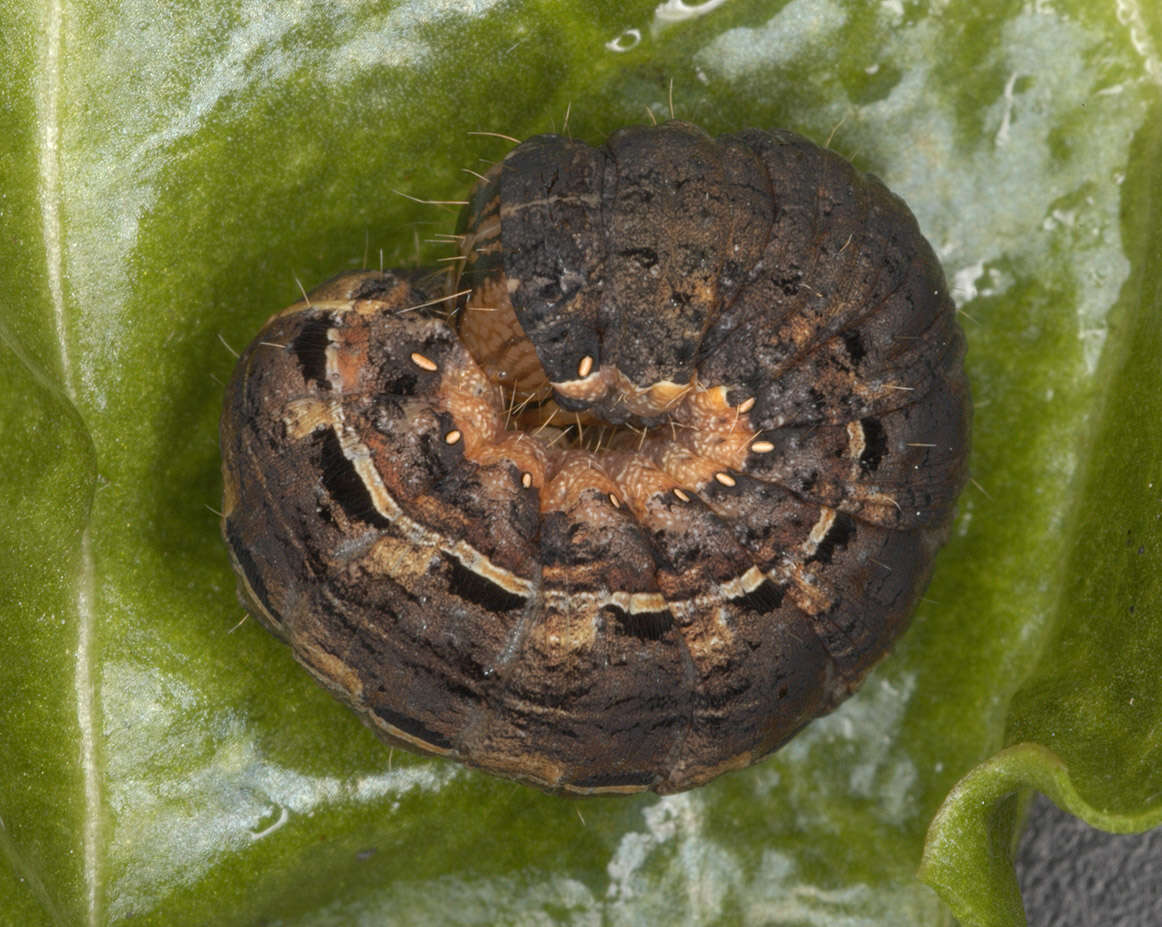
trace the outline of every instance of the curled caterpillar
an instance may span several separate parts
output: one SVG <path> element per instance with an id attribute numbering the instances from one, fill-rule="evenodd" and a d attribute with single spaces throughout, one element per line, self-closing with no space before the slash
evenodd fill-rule
<path id="1" fill-rule="evenodd" d="M 621 129 L 600 148 L 552 134 L 522 142 L 479 183 L 461 219 L 461 272 L 450 290 L 425 271 L 361 272 L 337 277 L 270 320 L 239 359 L 220 424 L 225 494 L 223 528 L 246 605 L 321 682 L 354 708 L 387 741 L 549 789 L 577 794 L 682 791 L 754 762 L 851 694 L 906 626 L 966 476 L 970 405 L 963 365 L 964 344 L 940 265 L 906 205 L 874 178 L 792 132 L 750 130 L 714 138 L 692 125 Z"/>

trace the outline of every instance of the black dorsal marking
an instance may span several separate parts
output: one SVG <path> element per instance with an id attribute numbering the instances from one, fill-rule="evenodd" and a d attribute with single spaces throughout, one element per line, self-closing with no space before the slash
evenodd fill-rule
<path id="1" fill-rule="evenodd" d="M 786 586 L 772 582 L 769 578 L 764 578 L 763 582 L 753 590 L 731 600 L 734 603 L 750 609 L 760 614 L 764 614 L 775 611 L 781 606 Z"/>
<path id="2" fill-rule="evenodd" d="M 504 612 L 523 606 L 528 601 L 526 597 L 513 593 L 486 577 L 463 565 L 456 557 L 447 554 L 443 555 L 450 567 L 449 590 L 458 597 L 478 605 L 487 611 Z"/>
<path id="3" fill-rule="evenodd" d="M 329 342 L 327 333 L 333 322 L 329 314 L 323 314 L 306 322 L 291 344 L 291 349 L 297 358 L 304 381 L 316 383 L 320 388 L 330 389 L 330 384 L 326 377 L 326 352 Z"/>
<path id="4" fill-rule="evenodd" d="M 645 788 L 653 784 L 657 779 L 656 774 L 648 772 L 610 772 L 576 780 L 571 785 L 574 790 L 599 789 L 636 788 Z"/>
<path id="5" fill-rule="evenodd" d="M 238 567 L 241 571 L 250 589 L 264 610 L 274 618 L 282 619 L 275 614 L 270 605 L 269 594 L 261 573 L 247 546 L 243 542 L 233 519 L 227 517 L 225 529 L 227 541 Z"/>
<path id="6" fill-rule="evenodd" d="M 375 508 L 369 491 L 350 460 L 345 456 L 337 437 L 332 429 L 326 429 L 321 438 L 321 479 L 324 487 L 333 499 L 350 518 L 366 522 L 380 528 L 390 527 L 390 521 Z"/>
<path id="7" fill-rule="evenodd" d="M 847 546 L 854 536 L 856 531 L 854 519 L 848 514 L 841 512 L 837 512 L 832 524 L 812 556 L 808 558 L 808 562 L 816 561 L 826 564 L 831 563 L 835 551 Z"/>
<path id="8" fill-rule="evenodd" d="M 603 613 L 614 619 L 620 632 L 641 640 L 656 641 L 661 639 L 673 628 L 673 617 L 669 610 L 630 613 L 615 604 L 609 604 L 602 607 Z"/>
<path id="9" fill-rule="evenodd" d="M 858 331 L 852 330 L 848 330 L 840 335 L 847 353 L 851 359 L 853 365 L 858 365 L 861 360 L 866 356 L 866 352 L 861 335 Z"/>
<path id="10" fill-rule="evenodd" d="M 860 469 L 865 473 L 874 472 L 879 466 L 887 450 L 887 444 L 886 433 L 882 425 L 877 419 L 867 418 L 859 420 L 863 430 L 864 440 L 864 449 L 859 458 Z"/>
<path id="11" fill-rule="evenodd" d="M 414 718 L 394 711 L 385 707 L 377 706 L 372 709 L 374 714 L 385 722 L 403 732 L 437 749 L 446 750 L 451 749 L 452 745 L 451 741 L 446 737 L 433 731 Z"/>

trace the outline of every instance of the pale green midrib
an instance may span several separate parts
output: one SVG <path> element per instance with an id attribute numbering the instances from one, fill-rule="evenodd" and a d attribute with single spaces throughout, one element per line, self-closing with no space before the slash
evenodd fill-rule
<path id="1" fill-rule="evenodd" d="M 58 108 L 61 86 L 62 0 L 52 0 L 47 4 L 36 103 L 40 122 L 39 147 L 40 204 L 47 279 L 64 391 L 70 402 L 77 407 L 78 389 L 70 354 L 63 284 L 63 249 L 59 205 L 61 192 L 59 154 L 60 129 Z M 98 862 L 100 792 L 95 749 L 95 697 L 92 675 L 93 589 L 93 566 L 89 530 L 86 526 L 81 538 L 75 589 L 77 635 L 74 668 L 75 707 L 80 740 L 84 801 L 84 820 L 81 834 L 85 921 L 92 927 L 100 924 Z"/>

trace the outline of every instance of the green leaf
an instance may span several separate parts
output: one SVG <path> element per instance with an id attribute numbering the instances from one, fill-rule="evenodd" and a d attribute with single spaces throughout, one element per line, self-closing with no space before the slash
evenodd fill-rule
<path id="1" fill-rule="evenodd" d="M 1013 800 L 1021 789 L 1035 788 L 1092 825 L 1114 832 L 1140 831 L 1162 824 L 1162 706 L 1158 685 L 1158 666 L 1162 643 L 1162 394 L 1159 390 L 1162 350 L 1162 177 L 1162 106 L 1155 105 L 1132 141 L 1130 171 L 1124 186 L 1120 222 L 1130 266 L 1110 323 L 1111 343 L 1096 374 L 1104 394 L 1096 400 L 1076 497 L 1066 522 L 1067 548 L 1052 623 L 1043 635 L 1037 662 L 1009 703 L 1005 740 L 1015 745 L 994 755 L 966 775 L 949 796 L 930 827 L 921 876 L 939 890 L 965 924 L 1019 924 L 1020 904 L 1008 854 L 1013 832 Z"/>
<path id="2" fill-rule="evenodd" d="M 1138 830 L 1160 822 L 1162 463 L 1159 219 L 1162 15 L 1150 4 L 875 4 L 844 0 L 757 2 L 368 3 L 274 2 L 91 5 L 0 1 L 0 423 L 2 642 L 0 714 L 0 922 L 17 924 L 490 923 L 740 923 L 1021 924 L 1008 856 L 1026 790 L 1038 787 L 1097 827 Z M 673 111 L 718 133 L 745 125 L 786 126 L 827 142 L 907 199 L 942 258 L 963 312 L 976 405 L 972 485 L 913 628 L 857 696 L 768 761 L 682 796 L 568 801 L 384 747 L 298 668 L 284 647 L 243 616 L 213 510 L 220 502 L 216 424 L 231 353 L 300 290 L 342 270 L 438 257 L 431 233 L 450 230 L 455 213 L 402 198 L 462 199 L 474 171 L 507 151 L 503 138 L 562 128 L 593 142 L 623 124 L 665 117 Z"/>

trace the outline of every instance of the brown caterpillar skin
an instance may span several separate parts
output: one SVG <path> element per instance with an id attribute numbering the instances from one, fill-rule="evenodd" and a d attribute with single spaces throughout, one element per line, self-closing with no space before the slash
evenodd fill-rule
<path id="1" fill-rule="evenodd" d="M 412 307 L 444 294 L 414 271 L 339 276 L 269 321 L 240 359 L 228 392 L 221 427 L 225 497 L 223 527 L 247 606 L 318 679 L 359 712 L 385 740 L 549 789 L 578 794 L 684 790 L 756 761 L 848 696 L 906 626 L 965 479 L 970 405 L 962 364 L 964 343 L 937 259 L 902 201 L 846 161 L 790 132 L 747 131 L 714 139 L 690 124 L 620 130 L 600 149 L 556 135 L 521 143 L 482 181 L 465 211 L 462 288 L 474 289 L 454 310 Z"/>

